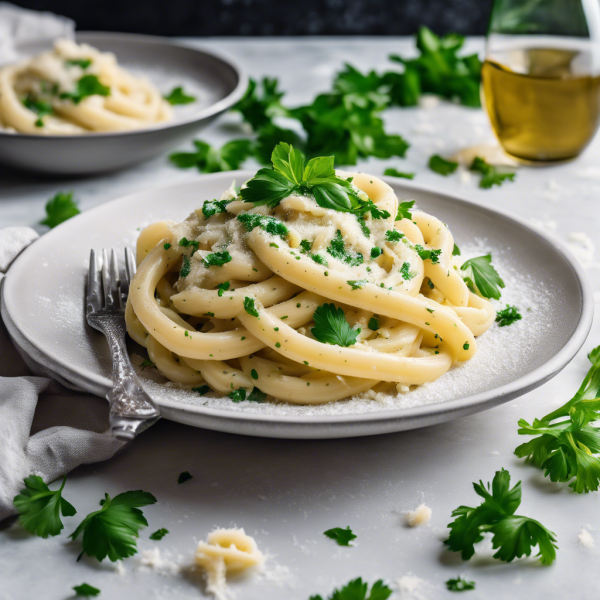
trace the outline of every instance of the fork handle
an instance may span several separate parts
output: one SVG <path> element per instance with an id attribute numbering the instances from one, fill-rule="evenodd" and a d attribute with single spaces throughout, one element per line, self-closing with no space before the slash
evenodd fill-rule
<path id="1" fill-rule="evenodd" d="M 109 345 L 111 353 L 113 366 L 113 388 L 106 396 L 109 402 L 109 421 L 112 434 L 118 439 L 125 441 L 130 441 L 139 433 L 147 428 L 160 418 L 159 410 L 142 387 L 132 366 L 129 357 L 125 341 L 126 328 L 122 318 L 103 320 L 100 325 Z"/>

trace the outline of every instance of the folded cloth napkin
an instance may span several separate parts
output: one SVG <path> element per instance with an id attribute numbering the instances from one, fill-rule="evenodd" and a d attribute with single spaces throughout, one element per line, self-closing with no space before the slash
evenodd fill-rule
<path id="1" fill-rule="evenodd" d="M 94 463 L 110 458 L 126 444 L 109 435 L 108 404 L 104 399 L 81 392 L 67 389 L 50 378 L 33 375 L 10 341 L 4 325 L 0 321 L 0 521 L 15 513 L 13 499 L 23 487 L 23 479 L 31 474 L 39 475 L 47 484 L 82 464 Z M 2 287 L 4 275 L 17 255 L 39 235 L 29 227 L 10 227 L 0 230 L 0 292 Z"/>
<path id="2" fill-rule="evenodd" d="M 52 47 L 54 40 L 58 38 L 65 38 L 74 39 L 75 24 L 72 20 L 46 12 L 41 12 L 24 9 L 9 3 L 0 2 L 0 64 L 14 62 L 33 52 Z"/>

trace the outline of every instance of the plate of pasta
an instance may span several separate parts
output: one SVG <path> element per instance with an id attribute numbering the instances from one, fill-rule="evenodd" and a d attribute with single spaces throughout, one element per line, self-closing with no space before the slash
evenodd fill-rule
<path id="1" fill-rule="evenodd" d="M 0 67 L 0 161 L 10 166 L 53 174 L 90 174 L 124 167 L 160 154 L 177 145 L 237 102 L 246 90 L 247 79 L 241 68 L 230 59 L 211 52 L 176 44 L 165 39 L 127 34 L 99 33 L 79 33 L 75 40 L 57 39 L 52 48 L 28 47 L 28 57 L 18 62 Z"/>
<path id="2" fill-rule="evenodd" d="M 273 169 L 207 175 L 185 184 L 137 193 L 94 209 L 63 224 L 27 249 L 11 268 L 3 288 L 2 313 L 13 340 L 40 368 L 53 371 L 69 382 L 103 396 L 110 388 L 111 360 L 103 338 L 85 326 L 82 298 L 89 247 L 136 247 L 138 269 L 131 284 L 126 313 L 132 360 L 144 385 L 167 418 L 197 426 L 243 434 L 303 438 L 340 437 L 392 432 L 437 423 L 492 407 L 527 392 L 551 378 L 571 360 L 587 336 L 593 314 L 593 295 L 578 263 L 560 244 L 513 216 L 408 182 L 334 169 L 331 156 L 307 161 L 290 146 L 281 143 L 273 152 Z"/>

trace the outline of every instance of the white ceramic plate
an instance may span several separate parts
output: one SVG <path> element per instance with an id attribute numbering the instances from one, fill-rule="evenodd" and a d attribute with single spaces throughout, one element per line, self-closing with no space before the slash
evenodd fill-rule
<path id="1" fill-rule="evenodd" d="M 474 359 L 454 369 L 434 383 L 415 389 L 393 401 L 355 401 L 308 407 L 285 404 L 232 404 L 228 399 L 208 400 L 188 392 L 149 383 L 148 388 L 166 418 L 200 427 L 242 434 L 290 438 L 333 438 L 385 433 L 430 425 L 487 409 L 526 393 L 553 377 L 570 361 L 582 345 L 590 329 L 593 313 L 593 295 L 580 266 L 569 252 L 556 241 L 517 218 L 484 206 L 411 183 L 388 178 L 400 198 L 415 198 L 419 207 L 448 223 L 464 254 L 476 255 L 491 251 L 496 265 L 507 284 L 501 299 L 519 305 L 524 319 L 504 329 L 496 326 L 478 339 L 478 354 Z M 163 218 L 182 220 L 204 200 L 218 197 L 234 178 L 239 183 L 253 176 L 250 172 L 235 172 L 201 176 L 189 183 L 136 193 L 92 209 L 55 228 L 23 252 L 8 272 L 3 288 L 2 316 L 17 346 L 40 368 L 50 369 L 63 379 L 93 393 L 104 395 L 111 386 L 109 352 L 102 335 L 86 326 L 84 315 L 84 283 L 90 249 L 133 246 L 140 227 Z"/>

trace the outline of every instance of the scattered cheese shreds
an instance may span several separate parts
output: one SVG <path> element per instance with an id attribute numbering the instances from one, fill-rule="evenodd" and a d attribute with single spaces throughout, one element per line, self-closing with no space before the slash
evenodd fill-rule
<path id="1" fill-rule="evenodd" d="M 411 527 L 415 527 L 427 524 L 431 518 L 432 512 L 431 508 L 426 505 L 422 503 L 413 511 L 409 511 L 405 513 L 405 518 L 407 525 Z"/>
<path id="2" fill-rule="evenodd" d="M 409 572 L 408 574 L 398 579 L 397 582 L 398 590 L 401 598 L 407 600 L 426 600 L 426 596 L 424 592 L 427 582 Z"/>
<path id="3" fill-rule="evenodd" d="M 139 562 L 141 567 L 146 567 L 162 575 L 175 575 L 179 573 L 180 569 L 179 565 L 168 559 L 162 556 L 159 547 L 154 548 L 142 551 Z"/>
<path id="4" fill-rule="evenodd" d="M 238 573 L 254 566 L 263 566 L 265 559 L 264 555 L 259 551 L 254 539 L 245 533 L 243 529 L 232 528 L 230 529 L 216 529 L 209 534 L 206 542 L 201 541 L 198 545 L 195 556 L 196 563 L 206 571 L 207 589 L 217 600 L 227 600 L 229 597 L 226 580 L 226 574 L 231 573 Z"/>
<path id="5" fill-rule="evenodd" d="M 595 543 L 594 539 L 588 530 L 582 528 L 579 533 L 578 536 L 579 543 L 585 548 L 589 549 L 595 547 Z"/>

